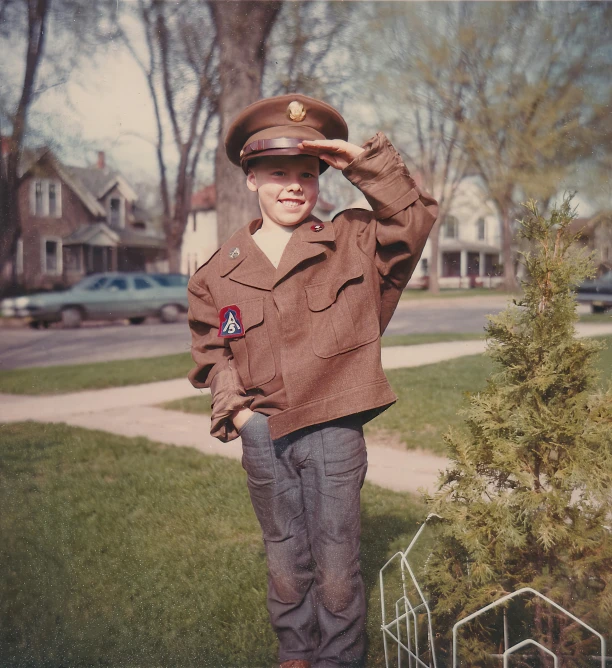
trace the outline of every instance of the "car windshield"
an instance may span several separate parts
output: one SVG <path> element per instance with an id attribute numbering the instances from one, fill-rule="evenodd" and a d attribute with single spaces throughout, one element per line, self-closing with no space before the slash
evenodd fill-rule
<path id="1" fill-rule="evenodd" d="M 180 287 L 187 286 L 189 278 L 188 276 L 180 274 L 154 274 L 150 276 L 156 281 L 156 282 L 165 287 Z"/>

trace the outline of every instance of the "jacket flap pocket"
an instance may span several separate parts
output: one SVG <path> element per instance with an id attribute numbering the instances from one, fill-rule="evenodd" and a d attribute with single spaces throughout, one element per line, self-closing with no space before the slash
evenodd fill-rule
<path id="1" fill-rule="evenodd" d="M 329 280 L 324 282 L 307 285 L 305 287 L 309 309 L 313 311 L 320 311 L 326 309 L 334 303 L 341 288 L 348 282 L 358 278 L 363 277 L 363 269 L 359 260 L 355 260 L 346 270 Z"/>
<path id="2" fill-rule="evenodd" d="M 236 304 L 240 310 L 240 313 L 244 330 L 247 331 L 251 328 L 263 322 L 264 313 L 263 310 L 263 298 L 258 298 Z"/>

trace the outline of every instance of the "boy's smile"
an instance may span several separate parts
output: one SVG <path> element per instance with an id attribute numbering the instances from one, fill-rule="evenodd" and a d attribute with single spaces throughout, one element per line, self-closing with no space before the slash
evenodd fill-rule
<path id="1" fill-rule="evenodd" d="M 265 156 L 258 159 L 249 166 L 247 177 L 247 186 L 252 192 L 257 192 L 264 226 L 279 225 L 284 227 L 297 225 L 309 216 L 317 202 L 319 191 L 319 161 L 317 157 L 310 155 Z"/>

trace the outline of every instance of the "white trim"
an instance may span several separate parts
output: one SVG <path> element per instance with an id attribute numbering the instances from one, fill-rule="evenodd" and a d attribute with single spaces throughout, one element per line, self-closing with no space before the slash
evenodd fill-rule
<path id="1" fill-rule="evenodd" d="M 43 236 L 41 239 L 41 269 L 43 275 L 57 276 L 61 276 L 63 272 L 63 263 L 62 238 L 54 236 Z M 46 260 L 46 242 L 56 242 L 56 266 L 57 268 L 55 272 L 48 271 Z"/>

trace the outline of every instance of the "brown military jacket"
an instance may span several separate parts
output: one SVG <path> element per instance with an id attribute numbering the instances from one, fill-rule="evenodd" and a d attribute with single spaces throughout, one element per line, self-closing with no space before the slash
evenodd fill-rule
<path id="1" fill-rule="evenodd" d="M 402 292 L 416 266 L 437 214 L 437 201 L 419 189 L 395 149 L 381 132 L 364 145 L 365 150 L 342 173 L 363 192 L 373 210 L 347 209 L 321 227 L 317 218 L 309 217 L 295 228 L 276 269 L 250 236 L 263 224 L 259 218 L 239 230 L 194 274 L 189 283 L 189 322 L 192 333 L 192 353 L 196 366 L 188 375 L 194 387 L 210 387 L 213 395 L 212 435 L 226 442 L 239 436 L 228 414 L 244 405 L 269 416 L 269 427 L 273 440 L 301 428 L 360 412 L 365 422 L 397 401 L 381 366 L 380 338 L 392 316 Z M 219 337 L 221 310 L 228 306 L 238 307 L 243 334 L 235 338 Z"/>

